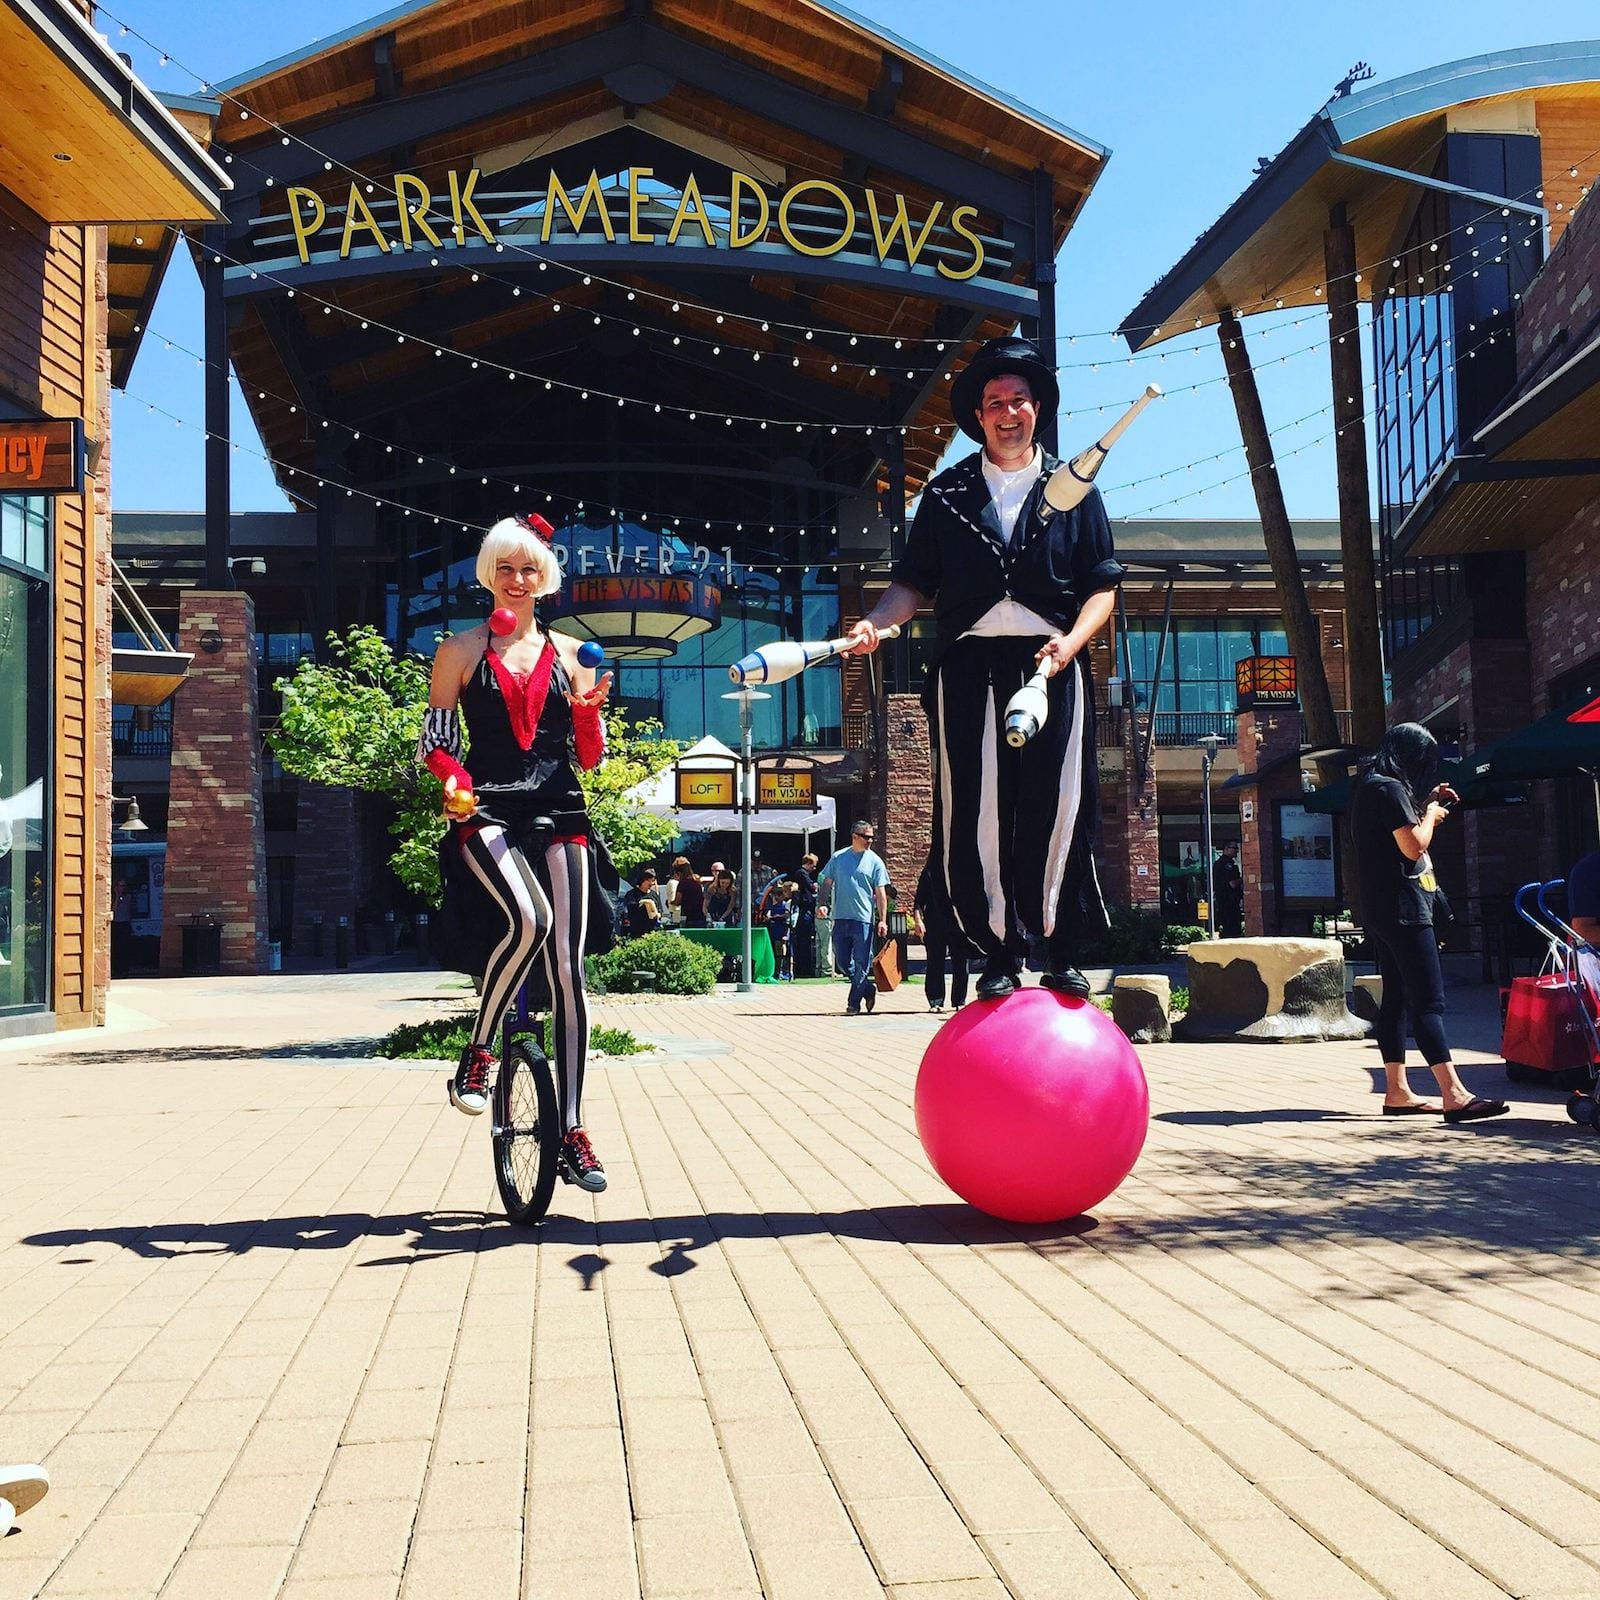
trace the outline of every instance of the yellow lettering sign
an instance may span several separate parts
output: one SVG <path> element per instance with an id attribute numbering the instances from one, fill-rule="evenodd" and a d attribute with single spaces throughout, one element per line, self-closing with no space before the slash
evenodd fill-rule
<path id="1" fill-rule="evenodd" d="M 426 219 L 426 213 L 432 202 L 431 190 L 424 180 L 412 173 L 396 173 L 393 180 L 396 197 L 400 231 L 404 247 L 408 250 L 412 247 L 412 223 L 416 226 L 435 249 L 441 248 L 441 241 Z M 412 205 L 413 195 L 417 203 Z"/>
<path id="2" fill-rule="evenodd" d="M 346 214 L 340 250 L 341 259 L 347 258 L 350 252 L 353 236 L 358 230 L 370 232 L 373 240 L 384 254 L 389 252 L 390 245 L 363 196 L 357 183 L 353 182 L 350 186 L 346 207 Z"/>
<path id="3" fill-rule="evenodd" d="M 326 207 L 320 196 L 309 188 L 294 186 L 288 189 L 289 218 L 294 234 L 298 256 L 303 265 L 309 261 L 307 240 L 322 228 L 326 219 Z M 302 202 L 309 202 L 309 215 L 302 215 Z"/>
<path id="4" fill-rule="evenodd" d="M 648 203 L 650 197 L 639 189 L 639 184 L 653 175 L 653 169 L 648 167 L 634 167 L 629 169 L 629 243 L 651 243 L 654 236 L 641 229 L 639 213 L 641 205 Z"/>
<path id="5" fill-rule="evenodd" d="M 937 272 L 951 281 L 965 281 L 976 275 L 982 268 L 985 258 L 983 240 L 967 224 L 977 216 L 977 209 L 969 205 L 957 206 L 950 214 L 950 226 L 952 231 L 968 241 L 972 247 L 973 255 L 971 262 L 961 270 L 951 267 L 941 258 L 937 263 Z"/>
<path id="6" fill-rule="evenodd" d="M 706 245 L 714 247 L 716 242 L 710 218 L 706 210 L 696 177 L 691 173 L 687 178 L 680 200 L 667 237 L 668 245 L 675 244 L 682 228 L 691 215 L 700 227 Z M 735 217 L 731 226 L 737 226 Z"/>
<path id="7" fill-rule="evenodd" d="M 464 246 L 466 241 L 464 217 L 470 216 L 472 223 L 487 243 L 492 244 L 496 242 L 495 234 L 474 203 L 472 195 L 481 174 L 479 169 L 473 167 L 468 174 L 465 185 L 460 184 L 457 172 L 453 169 L 447 174 L 454 222 L 453 229 L 457 244 Z"/>
<path id="8" fill-rule="evenodd" d="M 549 176 L 541 238 L 541 242 L 549 242 L 554 221 L 555 206 L 559 202 L 574 233 L 583 233 L 584 220 L 592 203 L 598 214 L 600 223 L 608 242 L 615 243 L 615 233 L 606 208 L 597 171 L 591 170 L 577 206 L 572 203 L 553 169 Z"/>
<path id="9" fill-rule="evenodd" d="M 730 249 L 740 249 L 757 242 L 765 236 L 770 221 L 770 201 L 764 188 L 752 178 L 734 168 L 731 174 L 729 232 L 728 240 Z M 744 197 L 748 193 L 759 203 L 759 220 L 747 231 L 740 231 Z"/>
<path id="10" fill-rule="evenodd" d="M 872 188 L 865 190 L 869 217 L 880 262 L 886 259 L 898 235 L 903 237 L 908 263 L 914 267 L 943 209 L 943 201 L 935 202 L 920 231 L 914 237 L 904 195 L 894 194 L 895 212 L 886 230 L 878 209 L 878 197 Z"/>
<path id="11" fill-rule="evenodd" d="M 865 189 L 866 217 L 879 263 L 900 254 L 915 269 L 937 238 L 961 242 L 953 249 L 942 243 L 935 253 L 938 274 L 956 283 L 975 277 L 985 266 L 985 242 L 976 228 L 977 207 L 935 200 L 919 224 L 913 221 L 905 195 Z M 833 256 L 848 248 L 863 220 L 845 188 L 829 180 L 811 177 L 791 185 L 776 202 L 776 225 L 783 244 L 798 253 L 816 258 Z M 540 241 L 548 244 L 563 220 L 574 236 L 596 227 L 612 245 L 619 240 L 597 169 L 589 172 L 580 190 L 569 192 L 554 169 L 549 171 Z M 767 240 L 774 217 L 774 201 L 766 188 L 749 173 L 731 171 L 725 247 L 736 251 Z M 415 243 L 441 248 L 441 235 L 429 218 L 435 202 L 428 182 L 414 172 L 397 172 L 390 178 L 397 203 L 398 247 L 409 251 Z M 482 173 L 476 168 L 446 171 L 451 228 L 457 246 L 467 246 L 469 230 L 490 245 L 497 243 L 495 231 L 473 197 Z M 288 219 L 300 263 L 308 263 L 314 240 L 328 226 L 327 203 L 314 189 L 298 185 L 288 188 Z M 714 249 L 722 242 L 695 173 L 685 175 L 664 242 L 674 245 L 689 225 L 698 228 L 704 245 Z M 371 186 L 363 179 L 349 186 L 339 253 L 344 259 L 356 243 L 373 243 L 384 253 L 394 248 L 362 190 Z M 652 168 L 641 166 L 627 169 L 627 244 L 658 242 L 646 210 L 652 201 L 666 202 L 666 196 L 642 187 L 655 176 Z M 837 233 L 827 235 L 837 207 Z"/>
<path id="12" fill-rule="evenodd" d="M 785 193 L 780 202 L 778 218 L 779 230 L 786 242 L 799 253 L 814 257 L 825 257 L 838 253 L 854 234 L 857 220 L 853 204 L 842 188 L 828 180 L 810 179 L 796 184 Z M 789 218 L 791 209 L 801 196 L 814 190 L 821 191 L 837 201 L 843 210 L 842 230 L 832 242 L 820 246 L 806 242 L 791 229 Z"/>

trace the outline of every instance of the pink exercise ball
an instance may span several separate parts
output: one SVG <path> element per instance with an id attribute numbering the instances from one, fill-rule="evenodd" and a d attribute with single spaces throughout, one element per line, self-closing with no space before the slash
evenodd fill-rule
<path id="1" fill-rule="evenodd" d="M 938 1031 L 924 1054 L 915 1088 L 915 1116 L 921 1143 L 936 1172 L 955 1192 L 984 1213 L 1015 1222 L 1054 1222 L 1081 1215 L 1108 1197 L 1133 1169 L 1149 1128 L 1148 1086 L 1134 1048 L 1109 1017 L 1090 1003 L 1042 988 L 1025 988 L 1002 1000 L 969 1003 Z"/>

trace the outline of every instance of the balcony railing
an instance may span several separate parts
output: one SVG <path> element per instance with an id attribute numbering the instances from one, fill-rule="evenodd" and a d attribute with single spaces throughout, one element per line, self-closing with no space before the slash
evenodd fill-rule
<path id="1" fill-rule="evenodd" d="M 169 717 L 158 719 L 150 728 L 140 728 L 132 718 L 117 718 L 112 722 L 112 756 L 142 759 L 168 759 L 171 753 L 172 725 Z"/>

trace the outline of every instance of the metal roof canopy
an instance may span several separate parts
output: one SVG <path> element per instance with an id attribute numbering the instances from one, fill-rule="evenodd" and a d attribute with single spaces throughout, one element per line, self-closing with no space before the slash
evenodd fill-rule
<path id="1" fill-rule="evenodd" d="M 1323 304 L 1323 236 L 1331 208 L 1343 204 L 1354 226 L 1362 262 L 1387 251 L 1414 202 L 1416 184 L 1439 188 L 1495 207 L 1515 201 L 1436 182 L 1428 170 L 1447 130 L 1540 133 L 1544 199 L 1554 236 L 1581 197 L 1586 177 L 1569 175 L 1568 166 L 1593 153 L 1600 116 L 1600 40 L 1521 48 L 1449 63 L 1329 101 L 1126 316 L 1119 330 L 1135 350 L 1217 321 L 1230 307 L 1242 316 L 1258 311 Z M 1377 293 L 1379 274 L 1366 270 L 1356 288 L 1361 299 Z M 1514 206 L 1517 211 L 1538 211 L 1531 198 Z"/>

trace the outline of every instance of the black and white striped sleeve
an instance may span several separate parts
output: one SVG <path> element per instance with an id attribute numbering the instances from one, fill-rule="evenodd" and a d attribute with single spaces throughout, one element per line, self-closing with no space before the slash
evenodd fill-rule
<path id="1" fill-rule="evenodd" d="M 436 751 L 442 751 L 454 761 L 459 762 L 464 758 L 464 747 L 461 718 L 458 710 L 454 708 L 429 707 L 425 712 L 416 750 L 416 761 L 425 764 L 429 755 Z"/>

